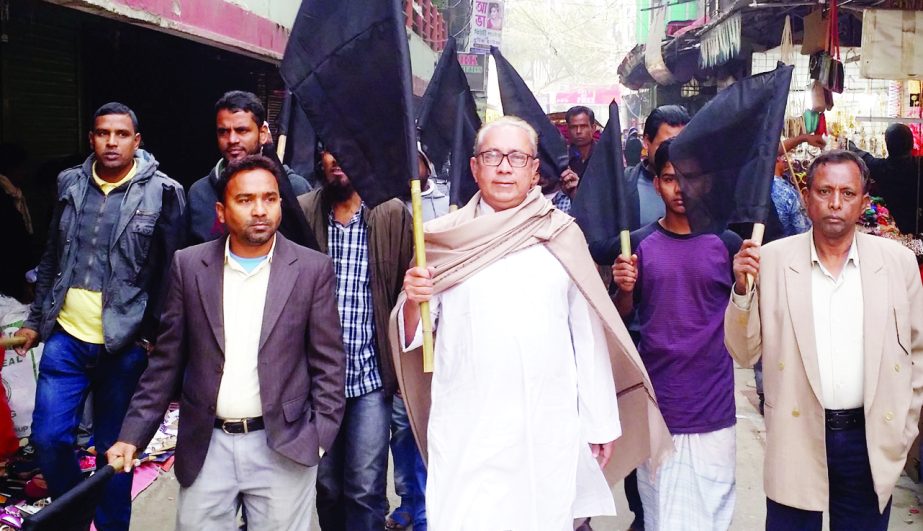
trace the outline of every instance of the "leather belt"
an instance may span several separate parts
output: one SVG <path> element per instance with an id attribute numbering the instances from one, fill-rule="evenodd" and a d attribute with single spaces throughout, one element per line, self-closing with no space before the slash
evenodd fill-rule
<path id="1" fill-rule="evenodd" d="M 855 409 L 837 410 L 825 410 L 826 429 L 832 431 L 839 431 L 865 428 L 863 407 Z"/>
<path id="2" fill-rule="evenodd" d="M 264 429 L 263 416 L 258 417 L 237 419 L 225 419 L 215 418 L 214 427 L 223 431 L 228 434 L 245 434 L 250 432 Z"/>

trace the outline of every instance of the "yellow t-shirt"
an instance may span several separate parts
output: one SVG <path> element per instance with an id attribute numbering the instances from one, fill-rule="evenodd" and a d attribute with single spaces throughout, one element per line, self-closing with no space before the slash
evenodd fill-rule
<path id="1" fill-rule="evenodd" d="M 65 297 L 64 303 L 57 320 L 58 324 L 69 334 L 82 341 L 94 344 L 104 344 L 104 338 L 102 322 L 102 293 L 78 288 L 70 288 Z M 136 173 L 137 164 L 133 163 L 132 167 L 124 178 L 114 183 L 106 182 L 97 175 L 95 162 L 92 168 L 92 177 L 105 195 L 132 179 Z"/>

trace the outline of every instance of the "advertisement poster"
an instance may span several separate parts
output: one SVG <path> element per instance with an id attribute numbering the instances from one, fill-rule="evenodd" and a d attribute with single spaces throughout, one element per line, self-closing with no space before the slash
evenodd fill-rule
<path id="1" fill-rule="evenodd" d="M 478 92 L 484 92 L 486 88 L 487 54 L 471 54 L 457 53 L 458 60 L 466 76 L 470 90 Z"/>
<path id="2" fill-rule="evenodd" d="M 494 1 L 488 1 L 474 0 L 472 10 L 470 51 L 485 53 L 489 52 L 490 46 L 500 46 L 504 17 L 504 6 L 502 0 Z"/>

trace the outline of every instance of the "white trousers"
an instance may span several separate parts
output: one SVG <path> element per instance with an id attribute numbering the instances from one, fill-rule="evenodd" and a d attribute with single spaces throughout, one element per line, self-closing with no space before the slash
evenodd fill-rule
<path id="1" fill-rule="evenodd" d="M 214 428 L 204 464 L 196 480 L 187 488 L 179 488 L 176 529 L 182 531 L 233 531 L 238 529 L 237 512 L 243 502 L 248 528 L 253 530 L 304 531 L 310 528 L 315 500 L 317 467 L 305 467 L 268 448 L 265 429 L 243 434 L 228 434 Z"/>
<path id="2" fill-rule="evenodd" d="M 638 468 L 638 487 L 644 511 L 645 531 L 726 531 L 731 526 L 735 503 L 736 441 L 735 426 L 715 431 L 699 434 L 673 434 L 675 452 L 653 476 L 648 462 Z"/>

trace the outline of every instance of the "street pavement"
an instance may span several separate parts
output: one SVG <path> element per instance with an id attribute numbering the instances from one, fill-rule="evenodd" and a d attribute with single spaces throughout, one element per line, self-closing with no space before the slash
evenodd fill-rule
<path id="1" fill-rule="evenodd" d="M 765 425 L 757 410 L 752 370 L 735 368 L 735 393 L 737 409 L 737 467 L 736 508 L 731 530 L 736 531 L 755 531 L 763 528 L 765 516 L 765 499 L 762 487 L 762 470 L 765 442 Z M 171 472 L 161 474 L 157 481 L 134 501 L 131 531 L 158 531 L 174 528 L 178 483 Z M 923 531 L 923 484 L 915 484 L 906 476 L 902 476 L 894 494 L 889 530 L 912 531 Z M 592 518 L 592 528 L 597 531 L 619 531 L 629 529 L 633 516 L 628 509 L 622 484 L 618 483 L 613 489 L 618 515 L 614 517 Z M 392 507 L 397 506 L 399 502 L 389 476 L 388 492 L 389 502 Z M 316 518 L 311 531 L 320 531 Z"/>

